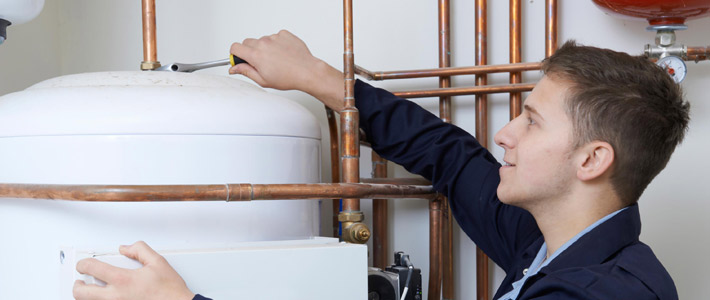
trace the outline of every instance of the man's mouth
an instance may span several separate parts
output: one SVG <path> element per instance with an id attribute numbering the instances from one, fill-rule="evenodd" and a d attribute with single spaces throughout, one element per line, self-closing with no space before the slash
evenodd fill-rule
<path id="1" fill-rule="evenodd" d="M 504 166 L 514 167 L 516 165 L 511 163 L 510 163 L 506 161 L 504 161 Z"/>

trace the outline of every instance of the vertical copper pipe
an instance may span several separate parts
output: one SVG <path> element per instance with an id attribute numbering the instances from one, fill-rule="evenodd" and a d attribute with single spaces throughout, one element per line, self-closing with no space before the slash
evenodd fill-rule
<path id="1" fill-rule="evenodd" d="M 442 239 L 441 235 L 442 219 L 442 199 L 438 197 L 430 202 L 429 210 L 430 222 L 430 228 L 429 237 L 430 241 L 429 245 L 430 259 L 429 265 L 430 273 L 428 293 L 428 300 L 439 300 L 441 295 L 441 283 L 442 279 L 441 270 L 442 258 L 441 251 Z"/>
<path id="2" fill-rule="evenodd" d="M 509 37 L 510 55 L 510 62 L 513 63 L 521 62 L 521 0 L 510 0 L 510 33 Z M 515 92 L 510 94 L 510 118 L 513 119 L 521 113 L 522 104 L 520 92 Z M 521 83 L 521 72 L 510 72 L 510 83 Z"/>
<path id="3" fill-rule="evenodd" d="M 439 0 L 438 10 L 439 14 L 439 68 L 450 67 L 450 5 L 449 0 Z M 445 96 L 440 98 L 439 105 L 440 118 L 449 124 L 451 121 L 451 97 Z M 439 78 L 439 88 L 446 88 L 451 87 L 450 77 L 447 76 Z"/>
<path id="4" fill-rule="evenodd" d="M 344 107 L 340 115 L 341 119 L 341 124 L 342 154 L 341 158 L 342 168 L 342 182 L 347 183 L 355 183 L 359 181 L 359 113 L 355 106 L 354 91 L 354 65 L 353 42 L 353 19 L 352 0 L 343 0 L 344 18 L 344 66 L 345 84 Z M 360 211 L 360 206 L 359 199 L 343 199 L 343 211 Z"/>
<path id="5" fill-rule="evenodd" d="M 453 233 L 454 229 L 453 216 L 447 198 L 443 198 L 442 208 L 443 212 L 442 213 L 444 222 L 442 226 L 442 233 L 443 237 L 442 246 L 442 265 L 443 279 L 442 296 L 444 300 L 450 300 L 454 299 L 454 279 L 453 264 L 454 260 L 453 253 Z"/>
<path id="6" fill-rule="evenodd" d="M 388 215 L 387 199 L 373 199 L 373 230 L 372 234 L 373 242 L 373 266 L 379 268 L 383 269 L 387 266 L 388 254 L 388 228 L 387 213 Z M 387 178 L 387 161 L 373 151 L 372 154 L 372 160 L 373 178 Z"/>
<path id="7" fill-rule="evenodd" d="M 454 299 L 453 266 L 453 220 L 447 204 L 447 200 L 443 198 L 443 204 L 442 245 L 440 272 L 442 272 L 443 284 L 443 299 Z M 439 68 L 445 68 L 451 66 L 450 58 L 451 54 L 450 43 L 450 0 L 439 0 L 438 6 L 439 36 Z M 444 96 L 439 98 L 439 116 L 445 122 L 452 123 L 451 108 L 451 96 Z M 451 81 L 450 77 L 439 77 L 439 88 L 445 88 L 451 87 Z"/>
<path id="8" fill-rule="evenodd" d="M 478 66 L 487 64 L 487 0 L 476 0 L 475 25 L 475 37 L 476 51 L 475 64 Z M 475 98 L 476 100 L 476 135 L 477 139 L 482 146 L 487 147 L 488 141 L 487 135 L 488 131 L 487 124 L 488 126 L 487 118 L 488 114 L 487 109 L 487 94 L 477 94 Z M 476 86 L 480 86 L 487 85 L 487 74 L 481 74 L 476 76 Z"/>
<path id="9" fill-rule="evenodd" d="M 156 19 L 155 0 L 142 0 L 142 16 L 143 38 L 143 46 L 144 58 L 140 68 L 143 70 L 151 70 L 161 66 L 157 58 L 156 33 Z"/>
<path id="10" fill-rule="evenodd" d="M 554 53 L 557 48 L 557 43 L 558 35 L 557 30 L 558 20 L 557 16 L 558 0 L 546 0 L 546 14 L 545 33 L 546 37 L 545 42 L 545 56 L 548 57 Z"/>
<path id="11" fill-rule="evenodd" d="M 338 128 L 334 111 L 326 106 L 326 111 L 328 123 L 330 138 L 331 171 L 332 183 L 340 183 L 340 164 L 339 157 Z M 339 226 L 338 215 L 339 213 L 340 199 L 332 199 L 332 208 L 333 216 L 332 220 L 333 232 L 333 237 L 338 237 Z"/>
<path id="12" fill-rule="evenodd" d="M 475 0 L 475 38 L 476 50 L 475 65 L 487 65 L 487 0 Z M 486 300 L 490 299 L 489 284 L 489 260 L 486 254 L 480 248 L 476 247 L 476 299 L 481 300 Z M 483 147 L 487 147 L 488 143 L 488 125 L 487 94 L 480 94 L 475 96 L 476 106 L 476 136 L 479 142 Z M 487 85 L 487 74 L 476 75 L 476 86 Z"/>

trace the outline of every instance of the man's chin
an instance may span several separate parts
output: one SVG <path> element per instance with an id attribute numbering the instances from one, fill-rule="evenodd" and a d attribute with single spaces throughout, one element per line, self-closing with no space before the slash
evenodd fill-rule
<path id="1" fill-rule="evenodd" d="M 509 205 L 520 207 L 522 197 L 518 197 L 509 191 L 504 190 L 499 187 L 497 191 L 498 200 L 503 203 Z"/>

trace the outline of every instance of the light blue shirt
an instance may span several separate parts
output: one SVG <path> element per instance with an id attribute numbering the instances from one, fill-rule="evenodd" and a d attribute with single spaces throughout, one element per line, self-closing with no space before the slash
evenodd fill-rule
<path id="1" fill-rule="evenodd" d="M 596 227 L 625 209 L 625 207 L 610 214 L 600 219 L 583 230 L 565 243 L 559 248 L 546 260 L 545 259 L 547 248 L 546 242 L 543 243 L 536 257 L 533 261 L 528 269 L 524 272 L 524 276 L 519 280 L 513 283 L 512 282 L 513 289 L 498 299 L 499 300 L 513 300 L 517 299 L 522 288 L 527 279 L 537 274 L 539 270 L 546 266 L 554 259 L 575 242 L 584 235 Z"/>

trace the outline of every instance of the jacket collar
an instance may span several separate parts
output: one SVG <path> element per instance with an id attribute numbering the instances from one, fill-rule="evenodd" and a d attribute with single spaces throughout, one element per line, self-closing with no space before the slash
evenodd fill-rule
<path id="1" fill-rule="evenodd" d="M 641 230 L 640 216 L 637 203 L 630 206 L 613 217 L 599 225 L 584 235 L 558 256 L 547 266 L 540 270 L 540 274 L 547 274 L 564 268 L 577 267 L 582 267 L 594 264 L 600 264 L 606 260 L 611 256 L 626 246 L 634 242 L 638 241 Z M 527 256 L 536 254 L 542 244 L 542 237 L 539 242 L 538 240 L 525 251 Z"/>

